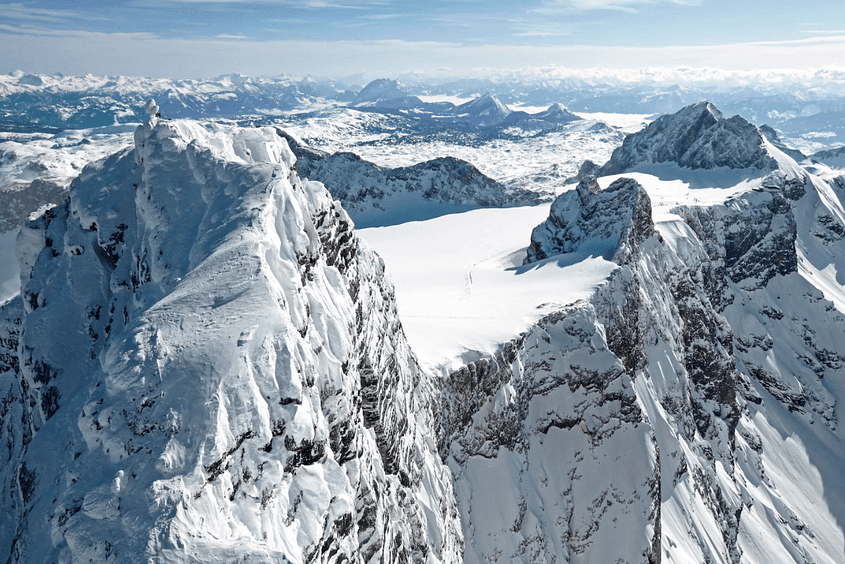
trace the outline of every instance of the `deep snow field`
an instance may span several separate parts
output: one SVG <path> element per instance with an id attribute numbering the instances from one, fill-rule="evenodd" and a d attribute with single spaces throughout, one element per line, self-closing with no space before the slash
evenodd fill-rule
<path id="1" fill-rule="evenodd" d="M 707 103 L 652 122 L 649 150 L 671 151 L 698 132 L 698 169 L 644 159 L 617 173 L 576 184 L 572 177 L 586 158 L 602 165 L 628 134 L 652 120 L 644 115 L 591 114 L 583 121 L 546 128 L 431 128 L 400 117 L 333 107 L 310 116 L 278 115 L 272 121 L 316 150 L 351 151 L 384 167 L 406 166 L 444 155 L 463 158 L 500 183 L 560 196 L 552 203 L 455 212 L 450 202 L 425 200 L 440 212 L 423 221 L 396 221 L 397 209 L 381 208 L 383 224 L 352 231 L 348 216 L 321 183 L 298 177 L 294 153 L 274 128 L 240 127 L 237 121 L 159 120 L 151 102 L 147 124 L 57 133 L 5 134 L 0 149 L 0 187 L 18 187 L 41 177 L 66 186 L 83 166 L 134 143 L 136 148 L 99 161 L 71 185 L 74 200 L 22 228 L 24 296 L 3 306 L 5 333 L 2 381 L 10 390 L 1 406 L 25 424 L 0 427 L 0 444 L 17 460 L 3 471 L 3 520 L 27 522 L 30 554 L 54 550 L 36 539 L 51 536 L 56 551 L 94 557 L 102 528 L 120 549 L 145 547 L 182 563 L 182 546 L 202 547 L 194 560 L 236 559 L 272 550 L 276 562 L 310 562 L 334 541 L 353 555 L 379 534 L 397 546 L 435 546 L 425 562 L 500 561 L 636 562 L 839 563 L 845 500 L 840 484 L 845 438 L 836 417 L 845 396 L 842 328 L 845 324 L 845 176 L 836 168 L 793 160 L 750 125 L 727 120 Z M 760 168 L 715 167 L 720 147 L 733 156 L 747 149 Z M 12 296 L 19 273 L 14 265 L 2 269 L 0 302 Z M 11 264 L 15 230 L 0 234 L 0 261 Z M 64 463 L 44 458 L 44 445 L 67 444 Z M 20 440 L 33 413 L 34 448 Z M 709 122 L 729 143 L 708 142 Z M 384 543 L 385 562 L 404 558 Z M 182 532 L 153 547 L 162 530 Z M 57 320 L 74 318 L 70 336 Z"/>
<path id="2" fill-rule="evenodd" d="M 447 374 L 470 362 L 496 354 L 503 344 L 523 332 L 545 315 L 568 304 L 588 297 L 617 265 L 598 257 L 556 257 L 534 265 L 522 266 L 529 234 L 533 228 L 548 216 L 548 204 L 530 207 L 499 209 L 483 209 L 388 227 L 361 229 L 359 234 L 384 260 L 395 285 L 399 311 L 408 339 L 422 364 Z"/>

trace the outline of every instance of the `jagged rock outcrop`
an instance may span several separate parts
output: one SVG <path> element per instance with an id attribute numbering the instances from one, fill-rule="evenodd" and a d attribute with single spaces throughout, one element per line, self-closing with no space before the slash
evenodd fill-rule
<path id="1" fill-rule="evenodd" d="M 720 167 L 739 169 L 750 168 L 768 171 L 777 169 L 777 163 L 766 151 L 763 135 L 758 128 L 737 115 L 726 120 L 717 108 L 708 102 L 701 102 L 685 108 L 674 114 L 661 116 L 641 131 L 627 136 L 620 147 L 615 150 L 610 159 L 598 172 L 598 176 L 624 173 L 641 163 L 674 163 L 682 167 L 694 169 L 709 169 Z"/>
<path id="2" fill-rule="evenodd" d="M 822 272 L 840 269 L 843 238 L 836 235 L 845 222 L 841 194 L 834 181 L 813 177 L 783 155 L 776 171 L 761 171 L 746 191 L 707 205 L 676 207 L 655 226 L 648 191 L 634 179 L 620 178 L 603 190 L 591 174 L 553 203 L 548 220 L 533 231 L 525 263 L 540 268 L 557 255 L 564 261 L 599 255 L 620 265 L 590 299 L 550 316 L 503 348 L 498 356 L 472 364 L 450 376 L 447 389 L 453 395 L 440 422 L 445 438 L 439 450 L 453 468 L 466 534 L 468 563 L 529 553 L 535 561 L 714 562 L 797 562 L 835 560 L 841 537 L 836 531 L 838 495 L 826 494 L 835 482 L 844 444 L 835 411 L 845 360 L 835 343 L 845 341 L 844 301 Z M 623 483 L 636 475 L 640 487 L 615 492 L 613 504 L 633 504 L 623 511 L 626 534 L 613 530 L 604 513 L 595 511 L 603 484 Z M 634 454 L 612 441 L 636 428 L 654 443 Z M 517 484 L 517 494 L 499 495 L 494 506 L 486 476 Z M 810 453 L 819 440 L 832 447 L 794 463 L 793 439 Z M 596 355 L 600 348 L 622 378 L 622 396 Z M 814 475 L 799 492 L 791 490 L 794 474 L 810 464 Z M 580 512 L 559 514 L 561 506 L 573 496 L 581 495 Z M 611 529 L 617 552 L 604 555 L 600 539 Z M 560 474 L 546 475 L 546 462 L 559 450 L 567 454 L 556 461 Z M 577 448 L 596 428 L 605 431 L 589 448 Z M 551 430 L 567 433 L 564 444 L 551 442 Z M 756 541 L 761 537 L 779 539 L 764 547 Z M 582 377 L 587 366 L 592 367 L 589 386 Z M 655 458 L 651 465 L 638 457 L 646 452 Z M 551 483 L 559 496 L 544 493 Z M 588 490 L 586 476 L 598 476 Z"/>
<path id="3" fill-rule="evenodd" d="M 653 225 L 650 199 L 645 191 L 636 181 L 629 179 L 619 179 L 605 190 L 601 190 L 594 178 L 580 182 L 575 190 L 564 193 L 553 202 L 548 220 L 533 230 L 525 264 L 542 260 L 554 255 L 578 251 L 623 263 L 636 256 L 641 243 L 653 234 Z"/>
<path id="4" fill-rule="evenodd" d="M 332 195 L 339 200 L 359 227 L 390 224 L 418 219 L 424 219 L 434 215 L 483 207 L 502 207 L 536 202 L 542 196 L 527 190 L 507 189 L 501 184 L 483 174 L 471 163 L 452 157 L 443 157 L 410 166 L 391 169 L 378 166 L 350 152 L 327 153 L 309 148 L 280 129 L 279 134 L 286 139 L 297 158 L 297 170 L 302 176 L 323 182 Z"/>
<path id="5" fill-rule="evenodd" d="M 405 339 L 383 262 L 357 240 L 348 215 L 319 183 L 302 180 L 293 170 L 295 157 L 272 128 L 210 132 L 192 122 L 162 122 L 153 117 L 136 132 L 136 147 L 89 166 L 71 187 L 69 200 L 26 225 L 19 239 L 24 283 L 21 296 L 0 309 L 0 442 L 2 446 L 0 560 L 11 563 L 60 561 L 135 562 L 454 562 L 460 559 L 462 540 L 451 481 L 432 444 L 432 382 L 419 369 Z"/>
<path id="6" fill-rule="evenodd" d="M 608 346 L 592 305 L 581 303 L 549 316 L 512 343 L 497 358 L 476 362 L 452 374 L 448 379 L 440 443 L 441 453 L 453 469 L 465 531 L 473 533 L 466 536 L 465 563 L 515 560 L 534 562 L 660 562 L 660 459 L 654 435 L 637 402 L 630 375 Z"/>

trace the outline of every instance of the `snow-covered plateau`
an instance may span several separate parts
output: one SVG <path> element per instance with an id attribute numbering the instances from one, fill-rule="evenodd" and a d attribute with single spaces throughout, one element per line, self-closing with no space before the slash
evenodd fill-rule
<path id="1" fill-rule="evenodd" d="M 473 134 L 462 156 L 407 149 L 437 146 L 438 141 L 396 144 L 407 155 L 390 154 L 390 140 L 413 133 L 402 116 L 336 107 L 298 122 L 237 123 L 158 118 L 160 106 L 147 103 L 148 118 L 117 146 L 83 168 L 59 199 L 1 237 L 6 262 L 12 236 L 19 268 L 4 271 L 5 302 L 0 314 L 0 563 L 110 562 L 605 563 L 841 563 L 845 554 L 845 428 L 840 421 L 845 392 L 845 176 L 834 152 L 811 160 L 786 146 L 774 132 L 700 102 L 626 131 L 583 119 L 543 127 L 482 96 L 443 122 L 446 152 L 465 131 Z M 361 91 L 349 104 L 447 110 L 388 80 Z M 566 154 L 566 168 L 538 190 L 517 168 L 533 150 L 542 172 L 554 164 L 542 142 Z M 489 140 L 489 125 L 458 126 L 462 115 L 487 116 L 521 122 L 509 135 L 516 150 L 498 153 L 504 129 Z M 35 154 L 53 133 L 35 134 L 8 152 Z M 344 142 L 370 131 L 369 154 L 345 152 Z M 564 147 L 576 130 L 586 137 L 582 153 Z M 547 119 L 570 120 L 562 108 L 549 108 Z M 17 158 L 3 174 L 26 174 Z M 496 154 L 487 168 L 471 156 Z"/>

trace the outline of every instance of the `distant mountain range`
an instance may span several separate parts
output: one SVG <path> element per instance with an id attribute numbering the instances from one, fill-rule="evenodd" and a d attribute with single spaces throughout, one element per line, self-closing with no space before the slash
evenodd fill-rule
<path id="1" fill-rule="evenodd" d="M 161 119 L 153 102 L 131 145 L 85 167 L 60 202 L 25 221 L 15 242 L 18 264 L 17 293 L 0 307 L 0 562 L 37 562 L 341 564 L 540 562 L 661 564 L 837 563 L 842 557 L 845 371 L 845 175 L 819 160 L 795 159 L 766 131 L 741 117 L 726 118 L 711 102 L 698 102 L 630 134 L 608 160 L 562 191 L 515 246 L 503 241 L 503 231 L 525 208 L 477 209 L 511 204 L 502 186 L 458 158 L 435 159 L 410 167 L 382 168 L 346 152 L 316 152 L 274 127 Z M 376 254 L 346 212 L 347 204 L 381 212 L 405 231 L 368 230 L 404 239 L 393 263 Z M 454 233 L 435 218 L 399 218 L 402 197 L 475 208 L 452 216 Z M 453 108 L 485 129 L 514 115 L 489 94 Z M 426 305 L 449 304 L 447 311 L 402 310 L 401 293 L 413 290 Z M 423 364 L 413 343 L 426 344 L 447 363 Z M 406 328 L 420 317 L 431 327 L 417 342 Z M 398 88 L 384 83 L 370 89 L 376 105 Z M 443 345 L 436 329 L 457 327 L 461 338 Z M 391 281 L 394 264 L 412 275 Z M 547 117 L 567 115 L 555 106 Z"/>
<path id="2" fill-rule="evenodd" d="M 461 121 L 483 127 L 505 125 L 523 120 L 541 127 L 573 121 L 569 112 L 603 112 L 645 114 L 667 114 L 707 98 L 728 115 L 739 114 L 752 123 L 772 125 L 793 147 L 809 153 L 845 144 L 845 92 L 834 82 L 825 87 L 816 84 L 803 86 L 800 80 L 738 84 L 698 81 L 689 84 L 652 81 L 627 82 L 607 77 L 590 80 L 586 78 L 549 80 L 525 77 L 403 83 L 393 79 L 377 79 L 363 86 L 340 81 L 286 78 L 255 78 L 233 75 L 204 80 L 178 80 L 129 77 L 71 77 L 23 74 L 19 72 L 0 76 L 0 129 L 8 131 L 50 130 L 56 128 L 83 128 L 144 120 L 138 110 L 148 98 L 156 98 L 165 118 L 233 117 L 257 114 L 276 115 L 286 112 L 307 112 L 341 104 L 358 110 Z M 461 105 L 444 102 L 423 102 L 423 97 L 443 95 L 471 100 Z M 550 107 L 548 111 L 524 115 L 507 107 L 515 105 Z M 561 114 L 557 104 L 569 109 Z"/>

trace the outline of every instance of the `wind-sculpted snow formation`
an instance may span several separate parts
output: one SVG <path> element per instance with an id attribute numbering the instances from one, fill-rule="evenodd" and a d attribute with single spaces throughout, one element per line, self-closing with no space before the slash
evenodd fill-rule
<path id="1" fill-rule="evenodd" d="M 840 272 L 845 272 L 845 192 L 834 171 L 817 169 L 812 174 L 776 148 L 759 142 L 743 127 L 721 140 L 729 147 L 752 141 L 740 154 L 752 155 L 741 164 L 763 164 L 757 178 L 714 193 L 710 202 L 653 211 L 652 198 L 668 199 L 661 179 L 634 171 L 631 177 L 589 178 L 554 201 L 548 220 L 534 230 L 525 263 L 539 268 L 600 255 L 620 265 L 592 297 L 550 315 L 505 346 L 498 356 L 471 364 L 448 377 L 446 413 L 442 420 L 441 454 L 453 469 L 466 540 L 465 562 L 710 562 L 714 563 L 839 562 L 845 549 L 845 494 L 841 487 L 845 440 L 837 415 L 845 396 L 845 298 Z M 664 133 L 651 145 L 635 140 L 624 145 L 656 157 L 667 147 L 700 146 L 713 134 L 699 124 L 718 114 L 710 106 L 702 104 L 661 120 Z M 712 168 L 724 159 L 711 151 L 695 162 L 684 149 L 670 155 L 691 168 Z M 682 117 L 689 129 L 676 126 Z M 719 185 L 719 170 L 710 178 Z"/>
<path id="2" fill-rule="evenodd" d="M 163 122 L 152 116 L 135 134 L 135 147 L 86 168 L 70 188 L 70 199 L 25 225 L 18 240 L 22 266 L 22 294 L 0 309 L 0 382 L 2 511 L 0 515 L 0 562 L 455 562 L 460 560 L 462 538 L 448 470 L 439 461 L 432 438 L 433 395 L 431 378 L 420 371 L 404 337 L 382 261 L 359 242 L 347 215 L 320 184 L 301 179 L 294 171 L 295 157 L 273 128 L 215 131 L 187 121 Z"/>

